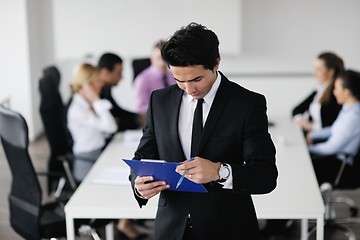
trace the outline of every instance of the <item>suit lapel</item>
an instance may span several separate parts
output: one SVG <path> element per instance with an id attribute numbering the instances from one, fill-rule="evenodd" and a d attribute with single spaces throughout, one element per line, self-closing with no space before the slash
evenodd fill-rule
<path id="1" fill-rule="evenodd" d="M 218 120 L 221 116 L 224 110 L 229 98 L 228 97 L 229 92 L 228 87 L 229 80 L 221 73 L 219 72 L 221 75 L 221 83 L 218 90 L 216 94 L 209 113 L 202 133 L 198 149 L 198 154 L 196 155 L 200 155 L 207 142 L 218 122 Z"/>
<path id="2" fill-rule="evenodd" d="M 173 159 L 176 160 L 182 160 L 186 159 L 183 150 L 180 140 L 178 130 L 178 126 L 180 107 L 182 99 L 183 93 L 183 92 L 180 88 L 176 87 L 172 92 L 172 95 L 169 102 L 169 109 L 168 114 L 169 112 L 170 138 L 171 140 L 174 148 L 170 151 L 175 151 L 177 156 L 182 157 L 179 159 Z"/>

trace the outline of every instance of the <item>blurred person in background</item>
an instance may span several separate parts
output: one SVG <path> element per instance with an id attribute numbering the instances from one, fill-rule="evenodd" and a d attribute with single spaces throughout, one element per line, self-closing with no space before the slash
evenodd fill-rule
<path id="1" fill-rule="evenodd" d="M 67 117 L 68 127 L 74 142 L 73 148 L 74 160 L 73 170 L 75 179 L 79 182 L 81 182 L 99 156 L 106 144 L 106 138 L 111 134 L 115 133 L 117 129 L 116 122 L 110 111 L 112 105 L 108 100 L 100 99 L 100 92 L 103 86 L 103 82 L 99 79 L 99 70 L 95 67 L 89 64 L 81 64 L 75 68 L 71 85 L 71 89 L 73 96 L 68 109 Z"/>
<path id="2" fill-rule="evenodd" d="M 104 82 L 100 77 L 101 70 L 89 64 L 84 63 L 75 68 L 73 80 L 71 85 L 71 89 L 73 93 L 72 101 L 70 103 L 67 116 L 68 120 L 68 127 L 73 138 L 74 144 L 73 149 L 74 157 L 73 170 L 74 176 L 77 182 L 81 182 L 87 174 L 94 163 L 98 158 L 106 145 L 106 141 L 110 135 L 115 133 L 118 129 L 118 125 L 111 111 L 114 108 L 110 100 L 100 98 L 100 93 L 104 86 Z M 136 231 L 133 226 L 132 220 L 126 219 L 121 219 L 118 225 L 119 233 L 123 239 L 135 239 L 136 237 L 143 236 Z"/>
<path id="3" fill-rule="evenodd" d="M 343 106 L 337 118 L 332 126 L 327 127 L 312 131 L 307 134 L 307 141 L 309 144 L 309 150 L 312 156 L 314 168 L 319 184 L 326 182 L 332 183 L 333 184 L 342 163 L 342 161 L 346 161 L 346 166 L 344 170 L 342 181 L 346 179 L 350 181 L 356 182 L 356 180 L 350 178 L 358 175 L 358 173 L 352 173 L 353 159 L 359 151 L 360 141 L 360 73 L 349 70 L 340 75 L 335 82 L 334 94 L 338 103 Z M 322 142 L 313 143 L 318 140 Z"/>
<path id="4" fill-rule="evenodd" d="M 122 78 L 123 62 L 119 56 L 112 53 L 104 53 L 100 58 L 98 64 L 99 71 L 99 75 L 100 79 L 105 83 L 101 90 L 100 95 L 101 99 L 107 99 L 112 105 L 111 113 L 116 120 L 118 127 L 118 131 L 123 131 L 129 129 L 136 129 L 140 127 L 138 114 L 133 113 L 125 110 L 120 107 L 113 98 L 111 93 L 112 87 L 116 86 Z"/>
<path id="5" fill-rule="evenodd" d="M 169 70 L 167 64 L 162 60 L 160 48 L 164 43 L 163 39 L 155 44 L 150 57 L 151 65 L 140 73 L 135 79 L 134 82 L 136 109 L 137 112 L 140 116 L 140 122 L 143 127 L 146 119 L 146 114 L 150 99 L 151 93 L 155 90 L 167 87 L 176 83 L 172 74 Z"/>
<path id="6" fill-rule="evenodd" d="M 343 60 L 335 54 L 330 52 L 325 52 L 320 54 L 314 62 L 314 75 L 317 82 L 317 87 L 306 99 L 293 109 L 292 113 L 293 119 L 304 131 L 305 133 L 310 131 L 319 129 L 323 127 L 331 126 L 337 117 L 341 107 L 337 102 L 333 93 L 335 79 L 337 78 L 339 74 L 344 68 Z"/>

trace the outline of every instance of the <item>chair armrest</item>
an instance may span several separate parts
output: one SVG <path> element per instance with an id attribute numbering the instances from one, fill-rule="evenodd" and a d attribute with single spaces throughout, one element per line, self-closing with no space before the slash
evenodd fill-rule
<path id="1" fill-rule="evenodd" d="M 74 192 L 75 189 L 76 191 L 77 186 L 76 182 L 71 170 L 72 168 L 73 155 L 69 153 L 68 154 L 62 155 L 57 156 L 57 160 L 62 162 L 65 172 L 68 181 L 69 181 L 70 186 Z"/>

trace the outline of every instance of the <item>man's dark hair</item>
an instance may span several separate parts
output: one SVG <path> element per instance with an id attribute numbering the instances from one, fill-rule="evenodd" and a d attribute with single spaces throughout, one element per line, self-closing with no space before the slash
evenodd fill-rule
<path id="1" fill-rule="evenodd" d="M 342 86 L 347 89 L 349 89 L 354 97 L 359 101 L 360 101 L 360 73 L 352 70 L 348 70 L 341 72 L 339 75 L 339 77 L 342 81 Z"/>
<path id="2" fill-rule="evenodd" d="M 118 55 L 111 53 L 106 53 L 102 55 L 99 60 L 98 67 L 100 69 L 105 68 L 109 71 L 112 72 L 114 68 L 115 64 L 122 64 L 123 61 L 122 60 Z"/>
<path id="3" fill-rule="evenodd" d="M 195 65 L 203 65 L 205 69 L 213 70 L 215 65 L 217 64 L 217 59 L 220 57 L 219 52 L 219 42 L 218 38 L 214 32 L 199 24 L 193 22 L 188 25 L 180 29 L 173 34 L 170 39 L 165 42 L 161 49 L 161 54 L 164 60 L 168 65 L 173 66 L 183 67 Z"/>

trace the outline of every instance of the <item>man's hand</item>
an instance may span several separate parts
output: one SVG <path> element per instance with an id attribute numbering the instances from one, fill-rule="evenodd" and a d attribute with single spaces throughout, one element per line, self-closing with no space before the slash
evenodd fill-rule
<path id="1" fill-rule="evenodd" d="M 166 184 L 167 183 L 163 181 L 149 182 L 153 180 L 153 178 L 152 176 L 148 176 L 140 177 L 138 176 L 135 180 L 135 190 L 145 199 L 149 199 L 154 196 L 158 194 L 160 192 L 170 187 L 170 185 Z"/>
<path id="2" fill-rule="evenodd" d="M 219 178 L 219 169 L 221 164 L 212 162 L 209 160 L 203 158 L 197 157 L 192 161 L 186 161 L 182 164 L 178 166 L 177 167 L 175 171 L 182 175 L 187 168 L 188 170 L 186 174 L 185 177 L 192 181 L 196 183 L 202 184 L 218 180 Z"/>

